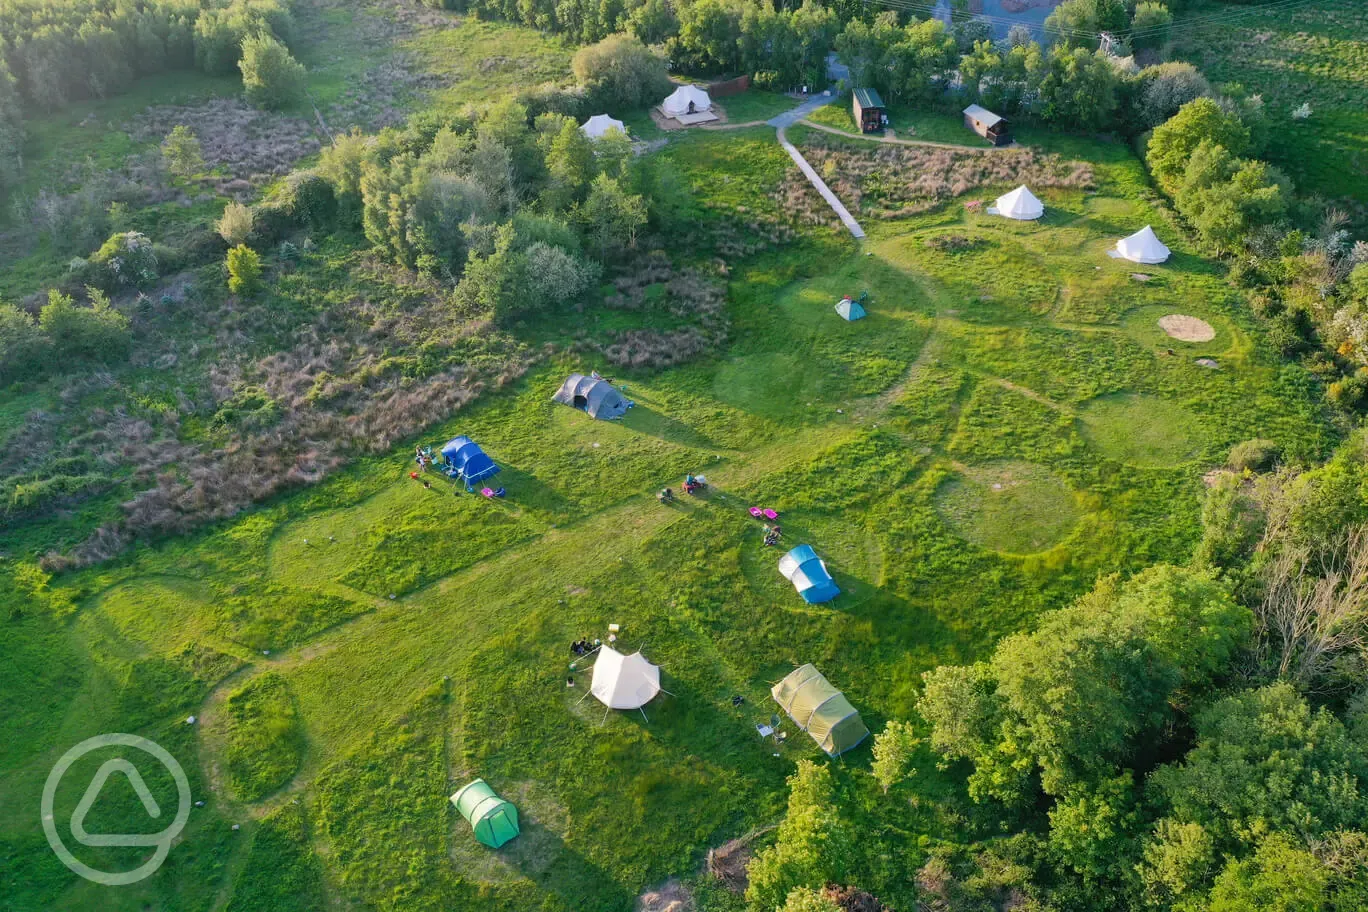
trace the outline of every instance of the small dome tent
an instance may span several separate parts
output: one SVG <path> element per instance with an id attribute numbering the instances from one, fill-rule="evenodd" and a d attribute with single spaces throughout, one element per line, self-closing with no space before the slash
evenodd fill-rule
<path id="1" fill-rule="evenodd" d="M 1149 225 L 1132 235 L 1117 242 L 1115 249 L 1116 255 L 1133 262 L 1144 264 L 1157 264 L 1165 262 L 1170 257 L 1170 251 L 1157 237 Z"/>
<path id="2" fill-rule="evenodd" d="M 992 214 L 1016 220 L 1032 220 L 1040 218 L 1044 211 L 1043 205 L 1026 186 L 1022 185 L 1009 193 L 999 197 L 988 211 Z"/>
<path id="3" fill-rule="evenodd" d="M 685 115 L 709 111 L 711 107 L 711 100 L 706 91 L 696 86 L 690 85 L 682 85 L 663 101 L 661 107 L 666 115 L 677 118 L 681 115 Z"/>
<path id="4" fill-rule="evenodd" d="M 628 710 L 640 708 L 661 692 L 659 667 L 646 660 L 639 651 L 629 655 L 625 655 L 604 644 L 600 649 L 593 670 L 589 692 L 608 708 Z"/>
<path id="5" fill-rule="evenodd" d="M 783 556 L 778 565 L 781 574 L 792 582 L 800 595 L 809 603 L 823 603 L 836 597 L 841 592 L 823 563 L 810 545 L 800 545 Z"/>
<path id="6" fill-rule="evenodd" d="M 864 307 L 848 295 L 846 295 L 836 304 L 835 309 L 838 314 L 847 321 L 854 321 L 865 317 L 867 313 Z"/>
<path id="7" fill-rule="evenodd" d="M 808 733 L 829 756 L 835 757 L 855 747 L 870 734 L 856 709 L 813 665 L 804 663 L 771 688 L 772 697 L 799 727 Z"/>
<path id="8" fill-rule="evenodd" d="M 449 799 L 471 826 L 475 839 L 492 848 L 499 848 L 520 834 L 517 809 L 514 805 L 498 796 L 483 779 L 476 779 L 453 794 Z"/>
<path id="9" fill-rule="evenodd" d="M 579 129 L 591 139 L 601 138 L 612 130 L 616 130 L 626 135 L 626 128 L 623 122 L 615 119 L 606 114 L 599 114 L 589 118 Z"/>
<path id="10" fill-rule="evenodd" d="M 459 436 L 450 441 L 442 447 L 441 454 L 454 477 L 458 477 L 470 484 L 498 473 L 500 469 L 482 449 L 467 436 Z"/>
<path id="11" fill-rule="evenodd" d="M 589 377 L 577 373 L 570 375 L 553 397 L 555 401 L 583 410 L 593 418 L 606 420 L 621 417 L 627 410 L 630 405 L 617 389 L 601 378 Z"/>

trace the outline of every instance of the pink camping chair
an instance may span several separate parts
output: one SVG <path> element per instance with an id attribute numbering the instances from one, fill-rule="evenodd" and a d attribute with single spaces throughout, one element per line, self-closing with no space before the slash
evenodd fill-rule
<path id="1" fill-rule="evenodd" d="M 762 510 L 757 507 L 750 507 L 749 510 L 750 515 L 755 518 L 760 518 L 762 515 Z"/>
<path id="2" fill-rule="evenodd" d="M 778 518 L 778 513 L 771 509 L 766 508 L 762 511 L 765 518 L 770 520 L 774 520 Z"/>

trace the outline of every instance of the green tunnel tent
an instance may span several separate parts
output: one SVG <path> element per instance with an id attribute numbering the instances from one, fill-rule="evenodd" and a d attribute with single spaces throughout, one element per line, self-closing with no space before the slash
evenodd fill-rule
<path id="1" fill-rule="evenodd" d="M 811 664 L 805 664 L 797 668 L 772 688 L 772 696 L 797 725 L 809 734 L 830 757 L 838 756 L 860 744 L 870 733 L 854 706 Z"/>
<path id="2" fill-rule="evenodd" d="M 520 834 L 517 808 L 496 794 L 492 788 L 482 779 L 476 779 L 453 794 L 450 799 L 462 815 L 471 825 L 476 839 L 482 843 L 493 848 L 499 848 Z"/>

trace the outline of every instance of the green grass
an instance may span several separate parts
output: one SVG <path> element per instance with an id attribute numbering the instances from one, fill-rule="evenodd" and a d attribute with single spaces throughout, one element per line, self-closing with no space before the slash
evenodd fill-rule
<path id="1" fill-rule="evenodd" d="M 937 508 L 949 526 L 968 540 L 995 551 L 1023 554 L 1045 551 L 1063 541 L 1077 524 L 1079 517 L 1073 493 L 1065 482 L 1046 470 L 1028 463 L 1010 462 L 967 468 L 960 477 L 947 480 L 937 492 Z"/>
<path id="2" fill-rule="evenodd" d="M 426 31 L 404 43 L 403 48 L 416 54 L 422 62 L 424 71 L 440 78 L 442 86 L 431 94 L 427 106 L 439 113 L 455 113 L 468 104 L 487 102 L 518 89 L 546 82 L 562 83 L 567 81 L 573 47 L 552 36 L 524 27 L 498 22 L 479 21 L 468 17 L 456 27 Z"/>
<path id="3" fill-rule="evenodd" d="M 781 748 L 754 733 L 774 710 L 768 686 L 796 662 L 814 661 L 875 728 L 912 714 L 924 670 L 981 657 L 996 641 L 1091 588 L 1098 576 L 1189 557 L 1200 525 L 1201 474 L 1240 439 L 1270 437 L 1293 459 L 1319 456 L 1332 438 L 1303 370 L 1280 363 L 1217 270 L 1173 236 L 1174 259 L 1143 284 L 1104 254 L 1124 226 L 1152 217 L 1138 164 L 1112 145 L 1061 143 L 1096 164 L 1099 190 L 1047 195 L 1051 216 L 1038 225 L 1006 225 L 948 202 L 912 219 L 872 223 L 862 248 L 831 231 L 812 231 L 792 245 L 728 262 L 729 339 L 716 355 L 676 369 L 618 375 L 636 405 L 621 422 L 600 422 L 549 401 L 566 372 L 604 366 L 565 349 L 582 327 L 624 327 L 622 314 L 597 305 L 518 329 L 530 345 L 560 344 L 521 378 L 383 454 L 195 534 L 139 547 L 113 563 L 48 580 L 33 571 L 33 553 L 88 519 L 68 515 L 2 532 L 0 694 L 11 709 L 0 722 L 0 854 L 21 866 L 5 898 L 15 910 L 96 907 L 96 893 L 52 858 L 32 808 L 54 759 L 78 740 L 106 730 L 163 737 L 207 800 L 161 873 L 107 902 L 120 909 L 624 910 L 647 886 L 696 873 L 708 848 L 775 820 L 785 804 L 784 779 L 798 759 L 822 757 L 794 728 Z M 883 796 L 862 747 L 833 766 L 845 809 L 866 836 L 849 860 L 853 879 L 897 909 L 916 905 L 913 871 L 937 842 L 964 844 L 997 836 L 994 820 L 969 802 L 960 773 L 925 762 L 899 795 Z M 711 265 L 710 244 L 741 221 L 781 217 L 770 192 L 788 167 L 770 129 L 680 136 L 663 150 L 697 197 L 684 258 Z M 274 321 L 318 322 L 331 300 L 359 295 L 397 313 L 408 299 L 377 276 L 358 278 L 339 240 L 281 282 L 254 344 L 271 345 Z M 605 635 L 608 623 L 663 667 L 665 695 L 634 717 L 582 701 L 590 670 L 567 652 L 572 639 Z M 413 445 L 470 434 L 501 464 L 508 497 L 497 502 L 410 480 Z M 780 510 L 786 547 L 808 542 L 828 561 L 843 594 L 828 605 L 806 606 L 776 569 L 781 549 L 765 548 L 750 505 Z M 524 834 L 497 853 L 477 844 L 447 796 L 478 775 L 519 806 Z M 1196 367 L 1147 329 L 1156 310 L 1198 314 L 1218 327 L 1219 372 Z M 712 483 L 706 495 L 661 506 L 653 492 L 702 470 Z M 869 318 L 848 324 L 833 311 L 840 294 L 869 291 Z M 43 403 L 37 393 L 0 405 L 0 434 Z M 162 401 L 176 381 L 146 373 L 129 381 L 146 402 Z M 957 254 L 924 243 L 950 231 L 983 242 Z M 136 816 L 135 800 L 121 795 L 104 811 L 110 829 Z M 80 795 L 62 793 L 57 814 L 68 813 Z"/>
<path id="4" fill-rule="evenodd" d="M 1197 64 L 1213 83 L 1234 81 L 1263 96 L 1271 129 L 1267 157 L 1290 175 L 1300 190 L 1333 198 L 1347 197 L 1368 205 L 1368 113 L 1361 102 L 1368 92 L 1368 8 L 1356 0 L 1329 0 L 1288 9 L 1247 10 L 1234 22 L 1185 25 L 1181 16 L 1175 24 L 1176 54 Z M 1206 2 L 1190 5 L 1185 14 L 1196 19 L 1233 11 L 1229 6 Z M 1292 121 L 1290 112 L 1304 103 L 1311 105 L 1313 115 L 1305 121 Z"/>
<path id="5" fill-rule="evenodd" d="M 269 672 L 254 678 L 228 695 L 224 704 L 226 745 L 224 751 L 227 779 L 234 795 L 238 800 L 250 802 L 263 798 L 285 785 L 299 769 L 304 748 L 301 725 L 287 682 L 278 675 Z"/>
<path id="6" fill-rule="evenodd" d="M 753 121 L 764 121 L 797 106 L 801 103 L 782 94 L 756 89 L 751 89 L 738 94 L 724 98 L 716 99 L 716 103 L 723 108 L 730 123 L 743 123 Z"/>

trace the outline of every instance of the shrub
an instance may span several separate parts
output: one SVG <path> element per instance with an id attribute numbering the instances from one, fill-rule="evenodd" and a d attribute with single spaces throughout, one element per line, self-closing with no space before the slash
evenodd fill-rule
<path id="1" fill-rule="evenodd" d="M 1230 451 L 1227 461 L 1228 467 L 1236 471 L 1244 471 L 1265 472 L 1272 468 L 1279 456 L 1279 448 L 1275 441 L 1262 438 L 1256 438 L 1236 444 Z"/>
<path id="2" fill-rule="evenodd" d="M 1236 115 L 1228 113 L 1211 98 L 1199 98 L 1183 105 L 1173 117 L 1155 129 L 1146 152 L 1146 160 L 1161 185 L 1171 193 L 1177 189 L 1193 153 L 1204 141 L 1222 148 L 1233 157 L 1247 153 L 1251 143 L 1249 131 Z"/>
<path id="3" fill-rule="evenodd" d="M 1145 127 L 1154 128 L 1171 118 L 1188 102 L 1211 94 L 1210 84 L 1198 69 L 1190 63 L 1173 61 L 1145 68 L 1139 74 L 1140 88 L 1136 96 L 1137 120 Z"/>
<path id="4" fill-rule="evenodd" d="M 268 35 L 257 35 L 243 39 L 241 58 L 238 64 L 243 76 L 243 83 L 247 99 L 254 106 L 271 109 L 282 109 L 295 103 L 303 97 L 306 77 L 306 70 L 280 41 Z"/>
<path id="5" fill-rule="evenodd" d="M 657 101 L 669 92 L 670 84 L 665 61 L 635 38 L 623 35 L 615 35 L 578 50 L 572 62 L 572 68 L 578 82 L 599 106 L 631 108 Z"/>
<path id="6" fill-rule="evenodd" d="M 235 294 L 250 295 L 259 289 L 261 283 L 262 269 L 260 256 L 252 249 L 243 244 L 239 244 L 228 251 L 226 265 L 229 275 L 228 286 L 230 291 Z"/>
<path id="7" fill-rule="evenodd" d="M 90 259 L 90 263 L 96 268 L 95 278 L 104 287 L 143 287 L 155 281 L 159 274 L 159 260 L 153 244 L 146 236 L 138 232 L 129 231 L 115 234 L 109 237 Z"/>
<path id="8" fill-rule="evenodd" d="M 307 172 L 293 176 L 286 184 L 280 201 L 298 225 L 312 229 L 322 228 L 332 223 L 337 213 L 337 200 L 330 182 L 317 174 Z"/>
<path id="9" fill-rule="evenodd" d="M 1165 3 L 1143 0 L 1136 5 L 1132 20 L 1132 44 L 1136 47 L 1155 47 L 1163 44 L 1167 39 L 1174 18 Z"/>
<path id="10" fill-rule="evenodd" d="M 205 165 L 200 141 L 192 131 L 184 125 L 177 125 L 165 138 L 161 145 L 162 155 L 168 169 L 178 177 L 189 179 L 204 169 Z"/>
<path id="11" fill-rule="evenodd" d="M 220 237 L 232 247 L 246 242 L 253 226 L 253 215 L 250 208 L 240 202 L 229 202 L 215 227 Z"/>
<path id="12" fill-rule="evenodd" d="M 71 297 L 52 289 L 49 293 L 49 302 L 40 310 L 39 324 L 50 340 L 58 357 L 111 361 L 127 356 L 131 340 L 128 325 L 128 319 L 110 306 L 108 299 L 97 291 L 91 291 L 92 307 L 79 307 Z"/>
<path id="13" fill-rule="evenodd" d="M 7 383 L 39 372 L 44 365 L 50 342 L 29 314 L 12 305 L 0 303 L 0 383 Z"/>

